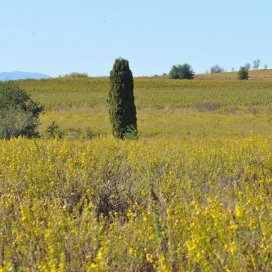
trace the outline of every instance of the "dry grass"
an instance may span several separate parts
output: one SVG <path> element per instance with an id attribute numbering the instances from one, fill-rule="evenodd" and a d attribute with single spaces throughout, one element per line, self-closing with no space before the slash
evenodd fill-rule
<path id="1" fill-rule="evenodd" d="M 237 80 L 237 72 L 224 72 L 226 73 L 210 74 L 199 74 L 194 77 L 198 80 Z M 249 80 L 262 81 L 272 81 L 272 70 L 268 69 L 270 70 L 263 70 L 249 71 Z"/>

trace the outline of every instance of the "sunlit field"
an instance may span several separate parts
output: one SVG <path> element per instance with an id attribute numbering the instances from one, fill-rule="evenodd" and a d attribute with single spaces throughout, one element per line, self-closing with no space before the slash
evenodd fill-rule
<path id="1" fill-rule="evenodd" d="M 179 136 L 228 136 L 246 136 L 251 133 L 267 135 L 271 133 L 272 101 L 272 81 L 252 80 L 247 81 L 229 80 L 171 80 L 163 78 L 135 78 L 135 97 L 138 116 L 139 133 L 141 137 L 164 136 L 174 135 Z M 85 78 L 60 78 L 47 80 L 27 80 L 19 82 L 20 86 L 31 94 L 34 100 L 38 101 L 45 106 L 45 112 L 41 117 L 40 131 L 43 133 L 54 119 L 64 131 L 76 131 L 83 136 L 86 129 L 91 130 L 94 135 L 110 135 L 110 127 L 106 100 L 108 95 L 109 79 Z M 216 78 L 221 75 L 212 75 Z M 205 77 L 210 78 L 210 74 Z M 272 74 L 270 70 L 266 71 Z"/>
<path id="2" fill-rule="evenodd" d="M 0 142 L 0 271 L 209 271 L 272 271 L 272 86 L 272 81 L 260 78 L 242 81 L 200 75 L 192 81 L 157 78 L 135 78 L 135 96 L 139 129 L 139 140 L 116 140 L 111 135 L 106 99 L 109 87 L 109 79 L 85 78 L 63 78 L 44 80 L 21 80 L 18 85 L 31 94 L 32 99 L 46 106 L 40 121 L 41 138 L 28 140 L 21 138 Z M 64 139 L 46 139 L 46 129 L 54 119 L 65 133 Z"/>
<path id="3" fill-rule="evenodd" d="M 44 271 L 271 271 L 272 233 L 272 174 L 271 170 L 272 156 L 271 137 L 249 137 L 242 139 L 199 138 L 197 140 L 171 139 L 166 138 L 132 141 L 118 141 L 108 138 L 85 141 L 53 140 L 20 140 L 1 141 L 0 169 L 1 253 L 1 260 L 2 271 L 8 271 L 18 267 L 25 270 Z"/>

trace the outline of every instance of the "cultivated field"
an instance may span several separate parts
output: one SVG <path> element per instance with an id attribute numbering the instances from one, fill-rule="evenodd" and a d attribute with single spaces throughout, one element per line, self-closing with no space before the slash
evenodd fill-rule
<path id="1" fill-rule="evenodd" d="M 59 78 L 55 79 L 34 81 L 28 80 L 19 82 L 20 86 L 31 94 L 33 99 L 45 105 L 45 112 L 41 119 L 42 138 L 34 140 L 16 139 L 0 142 L 0 271 L 188 271 L 272 271 L 272 265 L 272 105 L 272 81 L 260 79 L 245 81 L 214 79 L 208 80 L 204 78 L 191 81 L 183 81 L 158 78 L 135 78 L 135 93 L 140 135 L 139 140 L 115 140 L 110 135 L 106 101 L 109 84 L 108 79 Z M 65 139 L 45 139 L 45 130 L 54 119 L 65 132 Z"/>
<path id="2" fill-rule="evenodd" d="M 246 136 L 253 132 L 255 134 L 269 135 L 271 131 L 272 114 L 272 81 L 252 80 L 247 81 L 229 80 L 199 80 L 189 81 L 158 78 L 136 78 L 135 83 L 135 96 L 138 115 L 138 121 L 140 136 L 144 137 L 157 136 L 176 136 L 181 137 L 218 136 L 222 137 L 239 136 Z M 62 129 L 67 130 L 67 137 L 74 137 L 81 134 L 85 135 L 87 129 L 92 131 L 94 135 L 110 135 L 110 127 L 106 100 L 108 95 L 109 79 L 85 78 L 60 78 L 48 80 L 32 81 L 28 80 L 20 82 L 20 86 L 31 94 L 34 100 L 41 102 L 45 106 L 46 112 L 42 115 L 40 128 L 43 133 L 53 120 L 57 121 Z M 266 74 L 272 78 L 272 71 L 268 70 Z M 221 75 L 212 75 L 216 78 Z M 260 71 L 260 76 L 265 72 Z M 210 78 L 210 74 L 205 77 Z"/>

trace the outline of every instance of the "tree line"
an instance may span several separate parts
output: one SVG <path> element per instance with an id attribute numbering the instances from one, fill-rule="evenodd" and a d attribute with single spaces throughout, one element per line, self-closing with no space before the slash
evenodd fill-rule
<path id="1" fill-rule="evenodd" d="M 188 79 L 190 80 L 194 78 L 195 74 L 192 68 L 189 64 L 185 63 L 182 65 L 173 65 L 169 73 L 168 74 L 163 74 L 164 77 L 167 76 L 172 79 Z M 241 66 L 238 72 L 237 77 L 239 80 L 247 80 L 248 78 L 248 72 L 251 68 L 254 70 L 258 70 L 260 66 L 261 62 L 259 59 L 253 61 L 252 67 L 250 63 L 246 63 L 245 65 Z M 207 71 L 206 73 L 216 74 L 219 73 L 223 73 L 227 71 L 222 67 L 217 64 L 211 67 L 209 72 Z M 264 64 L 264 70 L 268 70 L 268 65 Z M 234 70 L 236 69 L 232 68 L 232 72 L 236 71 Z"/>

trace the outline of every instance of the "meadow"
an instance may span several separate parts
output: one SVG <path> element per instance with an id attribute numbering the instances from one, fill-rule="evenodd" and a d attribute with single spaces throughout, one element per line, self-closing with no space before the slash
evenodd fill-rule
<path id="1" fill-rule="evenodd" d="M 32 99 L 45 105 L 45 112 L 41 117 L 41 138 L 28 140 L 23 138 L 0 142 L 0 271 L 208 271 L 272 271 L 272 138 L 271 134 L 272 110 L 272 80 L 252 77 L 249 81 L 238 81 L 224 74 L 212 80 L 209 76 L 199 75 L 196 80 L 188 81 L 159 78 L 135 78 L 135 94 L 140 136 L 138 140 L 118 140 L 111 137 L 106 102 L 109 80 L 104 78 L 63 78 L 44 80 L 20 80 L 19 85 L 31 94 Z M 46 139 L 45 130 L 54 119 L 66 133 L 65 139 Z M 86 130 L 93 132 L 88 138 Z"/>
<path id="2" fill-rule="evenodd" d="M 251 133 L 267 135 L 271 133 L 272 93 L 272 81 L 253 79 L 246 82 L 234 80 L 222 80 L 215 75 L 216 80 L 207 80 L 200 75 L 201 80 L 188 81 L 171 80 L 163 78 L 135 78 L 135 101 L 137 108 L 140 137 L 167 136 L 171 135 L 182 136 L 231 136 L 245 136 Z M 108 117 L 108 109 L 106 101 L 109 87 L 109 79 L 101 78 L 61 78 L 46 80 L 27 80 L 19 82 L 20 86 L 31 94 L 32 98 L 45 106 L 45 113 L 41 117 L 40 129 L 42 134 L 54 119 L 63 129 L 72 132 L 80 131 L 82 135 L 86 129 L 92 131 L 94 135 L 111 135 Z M 210 79 L 210 74 L 205 77 Z"/>

